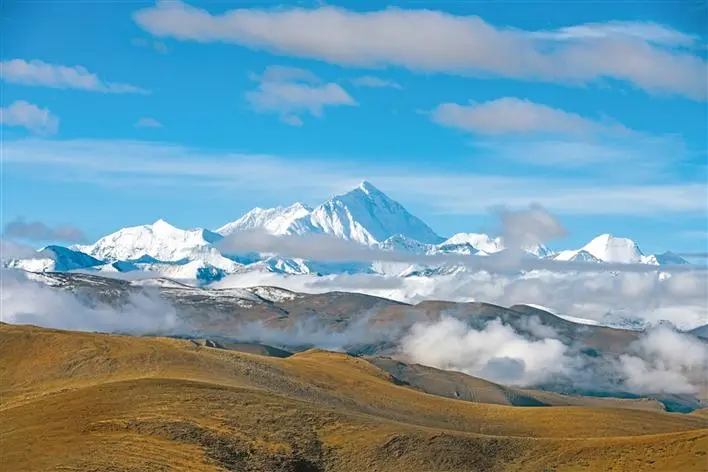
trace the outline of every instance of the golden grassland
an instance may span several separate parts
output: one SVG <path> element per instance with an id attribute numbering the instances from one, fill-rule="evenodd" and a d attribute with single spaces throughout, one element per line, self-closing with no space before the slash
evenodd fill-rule
<path id="1" fill-rule="evenodd" d="M 269 471 L 546 471 L 706 471 L 708 466 L 708 414 L 681 415 L 643 409 L 597 406 L 519 407 L 461 401 L 428 394 L 394 383 L 390 375 L 363 359 L 314 349 L 284 359 L 204 347 L 186 340 L 81 333 L 2 324 L 0 330 L 0 469 L 9 471 L 80 470 L 102 471 L 173 470 L 196 471 L 238 470 Z"/>

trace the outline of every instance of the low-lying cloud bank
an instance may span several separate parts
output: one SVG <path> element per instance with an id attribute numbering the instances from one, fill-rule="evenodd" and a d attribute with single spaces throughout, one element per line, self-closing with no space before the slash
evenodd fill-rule
<path id="1" fill-rule="evenodd" d="M 627 336 L 625 341 L 612 340 L 613 348 L 599 353 L 582 343 L 582 332 L 591 328 L 579 326 L 569 334 L 567 325 L 544 324 L 538 316 L 530 314 L 511 321 L 494 318 L 483 323 L 468 311 L 444 309 L 440 316 L 429 317 L 411 307 L 403 317 L 379 318 L 377 308 L 362 311 L 352 319 L 336 320 L 322 313 L 296 318 L 290 325 L 275 325 L 257 321 L 234 326 L 227 335 L 232 339 L 273 345 L 293 349 L 316 347 L 332 350 L 369 353 L 384 352 L 408 361 L 448 370 L 460 371 L 503 384 L 571 392 L 599 392 L 603 394 L 654 394 L 705 395 L 705 380 L 708 375 L 708 343 L 664 324 L 657 325 L 643 332 Z M 162 298 L 155 287 L 136 287 L 119 300 L 103 301 L 91 291 L 72 291 L 48 285 L 21 271 L 1 270 L 2 316 L 4 322 L 77 330 L 149 334 L 202 335 L 209 330 L 208 321 L 195 328 L 180 309 Z M 674 300 L 695 298 L 705 287 L 704 280 L 646 280 L 619 276 L 606 286 L 594 279 L 583 281 L 590 293 L 614 293 L 618 283 L 626 295 L 639 300 L 652 294 Z M 485 287 L 484 282 L 468 282 L 457 290 L 471 290 L 475 287 Z M 208 320 L 209 304 L 197 307 Z M 503 282 L 491 279 L 486 284 L 492 287 Z M 531 287 L 548 287 L 531 280 Z M 499 292 L 523 289 L 501 287 Z"/>
<path id="2" fill-rule="evenodd" d="M 459 371 L 500 383 L 527 387 L 540 386 L 570 388 L 574 391 L 627 392 L 634 394 L 698 394 L 705 385 L 705 379 L 708 374 L 708 344 L 693 336 L 678 332 L 666 326 L 660 326 L 650 329 L 625 348 L 619 356 L 597 357 L 583 353 L 583 347 L 561 341 L 559 335 L 538 338 L 523 334 L 497 319 L 490 322 L 482 329 L 476 329 L 459 319 L 449 316 L 445 316 L 436 322 L 415 324 L 400 343 L 400 354 L 409 361 L 444 369 Z"/>
<path id="3" fill-rule="evenodd" d="M 708 323 L 708 273 L 697 271 L 677 274 L 651 273 L 584 273 L 564 275 L 539 271 L 523 275 L 480 272 L 431 277 L 399 277 L 365 274 L 318 276 L 292 276 L 270 273 L 247 273 L 230 276 L 215 284 L 215 288 L 240 288 L 261 285 L 276 286 L 298 292 L 317 293 L 340 291 L 363 293 L 415 304 L 424 300 L 438 300 L 464 302 L 479 301 L 505 306 L 517 304 L 535 304 L 545 306 L 557 313 L 586 319 L 606 324 L 640 327 L 648 323 L 670 322 L 681 329 L 688 330 Z"/>
<path id="4" fill-rule="evenodd" d="M 46 327 L 84 331 L 121 332 L 134 334 L 169 333 L 176 331 L 181 326 L 176 310 L 172 305 L 160 297 L 157 291 L 143 290 L 132 293 L 119 305 L 98 301 L 88 294 L 76 293 L 52 287 L 32 279 L 23 271 L 2 269 L 0 273 L 0 304 L 2 321 L 15 324 L 28 324 Z"/>

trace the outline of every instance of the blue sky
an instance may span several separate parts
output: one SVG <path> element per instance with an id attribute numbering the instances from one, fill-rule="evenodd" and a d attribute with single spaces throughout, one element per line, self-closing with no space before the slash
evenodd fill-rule
<path id="1" fill-rule="evenodd" d="M 539 202 L 564 223 L 570 235 L 553 247 L 575 247 L 604 231 L 637 240 L 646 252 L 707 250 L 706 84 L 707 12 L 700 2 L 545 3 L 401 2 L 393 9 L 381 10 L 378 2 L 219 3 L 25 2 L 6 2 L 2 14 L 2 79 L 3 223 L 20 218 L 52 225 L 70 224 L 81 228 L 91 240 L 123 226 L 147 223 L 163 217 L 179 227 L 218 227 L 255 206 L 287 205 L 297 200 L 314 205 L 367 179 L 444 235 L 496 229 L 489 208 L 500 205 L 520 207 Z"/>

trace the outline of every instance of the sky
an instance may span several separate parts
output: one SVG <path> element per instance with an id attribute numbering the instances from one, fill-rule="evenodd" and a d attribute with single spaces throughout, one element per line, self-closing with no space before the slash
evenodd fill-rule
<path id="1" fill-rule="evenodd" d="M 602 232 L 632 238 L 646 251 L 705 252 L 708 248 L 707 82 L 708 12 L 704 2 L 399 2 L 384 10 L 379 2 L 120 2 L 4 1 L 0 15 L 0 131 L 2 135 L 2 224 L 24 219 L 52 228 L 78 228 L 88 242 L 121 227 L 149 223 L 162 217 L 176 226 L 218 228 L 252 208 L 304 202 L 312 206 L 368 180 L 444 236 L 460 232 L 494 231 L 494 208 L 539 204 L 561 220 L 569 234 L 551 247 L 579 247 Z"/>

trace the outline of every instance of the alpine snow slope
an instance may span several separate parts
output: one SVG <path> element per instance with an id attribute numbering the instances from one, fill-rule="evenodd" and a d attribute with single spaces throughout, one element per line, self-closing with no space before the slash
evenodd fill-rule
<path id="1" fill-rule="evenodd" d="M 306 274 L 321 275 L 363 273 L 401 276 L 450 274 L 464 270 L 464 263 L 427 261 L 420 256 L 475 256 L 502 255 L 508 248 L 502 237 L 473 233 L 458 233 L 448 238 L 442 238 L 423 222 L 366 180 L 348 193 L 334 197 L 313 209 L 299 202 L 289 206 L 265 209 L 255 208 L 238 219 L 212 231 L 201 228 L 181 230 L 161 219 L 149 224 L 125 228 L 103 237 L 93 244 L 70 247 L 52 246 L 40 249 L 35 257 L 3 260 L 3 266 L 38 272 L 49 270 L 53 271 L 88 270 L 98 272 L 145 272 L 191 282 L 210 283 L 229 275 L 250 272 L 263 272 L 298 275 Z M 307 237 L 325 236 L 375 250 L 401 254 L 400 261 L 320 261 L 306 257 L 283 257 L 274 252 L 226 251 L 222 248 L 224 239 L 251 232 L 282 237 L 291 236 Z M 553 251 L 542 244 L 531 244 L 520 248 L 526 257 L 544 261 L 625 264 L 672 265 L 688 264 L 685 260 L 671 253 L 644 255 L 635 241 L 603 233 L 578 250 Z M 409 255 L 416 260 L 406 261 L 405 255 Z"/>

